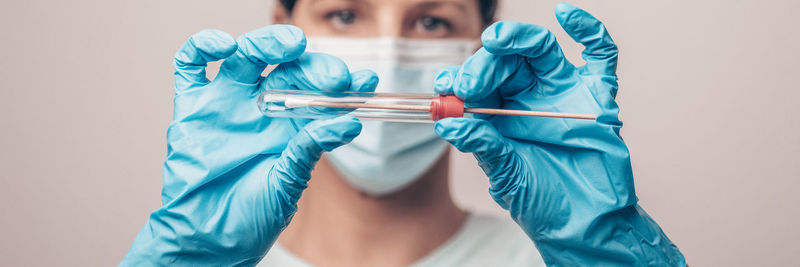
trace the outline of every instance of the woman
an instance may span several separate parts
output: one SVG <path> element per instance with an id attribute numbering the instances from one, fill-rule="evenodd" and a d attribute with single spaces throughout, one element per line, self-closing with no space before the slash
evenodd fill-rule
<path id="1" fill-rule="evenodd" d="M 275 22 L 295 25 L 272 25 L 241 36 L 237 41 L 221 31 L 203 31 L 192 37 L 176 55 L 175 119 L 168 129 L 168 154 L 165 166 L 162 208 L 154 212 L 121 264 L 254 265 L 264 258 L 263 266 L 484 266 L 488 265 L 515 266 L 554 265 L 686 265 L 680 252 L 636 203 L 628 151 L 618 134 L 620 125 L 616 103 L 616 47 L 601 23 L 584 11 L 563 3 L 556 7 L 556 17 L 572 38 L 585 45 L 586 66 L 576 67 L 565 60 L 553 36 L 540 26 L 512 22 L 492 22 L 495 2 L 482 0 L 283 0 L 275 9 Z M 272 88 L 339 91 L 418 92 L 455 94 L 469 105 L 598 114 L 597 121 L 509 117 L 445 118 L 434 125 L 363 121 L 347 116 L 329 120 L 271 119 L 259 114 L 253 103 L 260 91 Z M 490 193 L 516 223 L 470 214 L 455 206 L 448 192 L 446 141 L 461 151 L 474 153 L 491 183 Z M 204 69 L 207 62 L 224 59 L 218 77 L 208 82 Z M 267 66 L 278 64 L 266 77 L 259 76 Z"/>

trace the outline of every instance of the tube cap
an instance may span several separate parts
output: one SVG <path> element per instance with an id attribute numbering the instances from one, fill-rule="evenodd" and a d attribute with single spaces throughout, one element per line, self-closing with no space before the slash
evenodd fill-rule
<path id="1" fill-rule="evenodd" d="M 453 95 L 442 96 L 434 97 L 430 107 L 431 112 L 431 118 L 434 122 L 444 118 L 451 117 L 463 117 L 465 108 L 464 107 L 464 102 L 455 96 Z"/>

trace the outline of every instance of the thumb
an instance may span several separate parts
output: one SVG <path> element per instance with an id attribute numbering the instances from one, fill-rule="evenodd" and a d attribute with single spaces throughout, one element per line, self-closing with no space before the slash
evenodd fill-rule
<path id="1" fill-rule="evenodd" d="M 268 177 L 270 185 L 281 190 L 287 203 L 282 203 L 289 206 L 294 206 L 302 192 L 306 188 L 311 172 L 323 153 L 328 152 L 351 141 L 360 133 L 362 126 L 358 119 L 350 116 L 344 116 L 326 120 L 316 120 L 306 125 L 289 143 L 270 171 Z"/>
<path id="2" fill-rule="evenodd" d="M 514 151 L 513 147 L 488 121 L 470 118 L 446 118 L 438 121 L 435 126 L 435 132 L 444 139 L 450 143 L 460 151 L 473 153 L 483 171 L 490 179 L 491 186 L 490 192 L 497 203 L 508 210 L 512 196 L 518 195 L 519 185 L 526 184 L 521 180 L 530 177 L 525 173 L 528 169 L 521 157 Z"/>

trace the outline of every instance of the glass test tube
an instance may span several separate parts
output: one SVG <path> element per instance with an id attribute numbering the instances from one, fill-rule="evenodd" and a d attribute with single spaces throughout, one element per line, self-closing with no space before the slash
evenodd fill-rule
<path id="1" fill-rule="evenodd" d="M 344 115 L 348 115 L 363 119 L 375 119 L 387 121 L 408 122 L 432 122 L 431 111 L 431 105 L 434 100 L 434 94 L 403 94 L 360 92 L 329 92 L 315 91 L 270 89 L 262 93 L 258 99 L 258 108 L 264 115 L 272 117 L 282 117 L 320 119 L 331 118 Z"/>
<path id="2" fill-rule="evenodd" d="M 430 122 L 449 117 L 463 117 L 465 113 L 475 113 L 511 116 L 525 116 L 593 120 L 598 116 L 591 114 L 569 113 L 545 111 L 497 109 L 493 108 L 465 108 L 464 102 L 453 95 L 438 96 L 423 94 L 399 94 L 364 92 L 331 92 L 269 89 L 262 93 L 258 99 L 258 108 L 264 115 L 273 117 L 308 118 L 314 119 L 329 118 L 345 115 L 349 115 L 365 119 L 373 119 L 403 122 Z"/>

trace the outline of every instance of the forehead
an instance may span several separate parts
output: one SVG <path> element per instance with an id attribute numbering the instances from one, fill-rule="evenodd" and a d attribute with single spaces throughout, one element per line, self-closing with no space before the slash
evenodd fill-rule
<path id="1" fill-rule="evenodd" d="M 328 2 L 332 1 L 339 2 L 348 2 L 361 4 L 371 6 L 384 6 L 389 5 L 401 7 L 404 6 L 413 6 L 428 5 L 432 6 L 439 5 L 450 5 L 457 6 L 463 8 L 477 8 L 477 0 L 298 0 L 301 1 L 307 1 L 311 4 L 318 2 Z"/>

